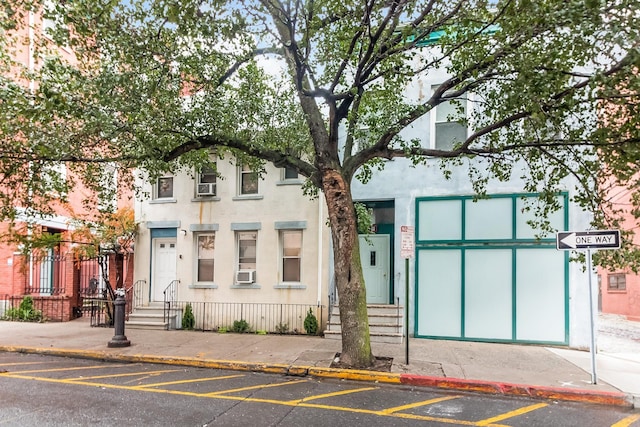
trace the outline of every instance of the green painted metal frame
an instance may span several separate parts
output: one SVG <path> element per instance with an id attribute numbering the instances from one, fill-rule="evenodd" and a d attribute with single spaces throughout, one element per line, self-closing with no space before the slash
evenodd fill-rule
<path id="1" fill-rule="evenodd" d="M 555 248 L 556 238 L 532 239 L 517 239 L 517 215 L 516 200 L 525 197 L 537 197 L 539 193 L 515 193 L 510 194 L 491 195 L 488 199 L 503 198 L 512 198 L 511 208 L 512 222 L 512 239 L 465 240 L 466 200 L 473 200 L 475 196 L 453 196 L 416 198 L 415 202 L 416 234 L 416 247 L 414 271 L 415 278 L 414 291 L 414 300 L 416 304 L 414 312 L 414 337 L 419 338 L 440 339 L 508 343 L 527 343 L 549 345 L 569 345 L 569 253 L 565 251 L 564 258 L 564 341 L 544 341 L 518 340 L 516 336 L 517 328 L 517 311 L 516 254 L 518 249 L 546 249 Z M 512 339 L 486 339 L 465 337 L 465 252 L 470 249 L 510 249 L 512 262 L 511 274 L 512 278 Z M 419 296 L 419 279 L 418 256 L 419 252 L 425 250 L 459 250 L 461 254 L 460 272 L 461 282 L 461 317 L 460 336 L 442 336 L 418 335 L 419 308 L 417 304 Z M 426 201 L 438 201 L 441 200 L 459 200 L 461 204 L 461 240 L 440 240 L 436 241 L 418 240 L 420 233 L 419 227 L 420 209 L 420 203 Z M 568 192 L 563 192 L 558 195 L 563 198 L 563 231 L 568 229 Z"/>

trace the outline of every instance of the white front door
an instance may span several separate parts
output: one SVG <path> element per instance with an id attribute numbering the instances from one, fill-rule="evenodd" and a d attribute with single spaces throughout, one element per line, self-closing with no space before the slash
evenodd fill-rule
<path id="1" fill-rule="evenodd" d="M 152 267 L 152 282 L 151 301 L 164 301 L 164 291 L 170 283 L 176 279 L 176 238 L 158 238 L 153 240 Z"/>
<path id="2" fill-rule="evenodd" d="M 378 235 L 359 236 L 360 255 L 365 283 L 367 296 L 367 303 L 372 304 L 388 304 L 389 300 L 389 235 L 380 234 Z"/>

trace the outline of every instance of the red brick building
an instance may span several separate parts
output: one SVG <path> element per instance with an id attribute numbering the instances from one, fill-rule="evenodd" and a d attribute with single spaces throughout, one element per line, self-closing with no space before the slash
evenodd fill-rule
<path id="1" fill-rule="evenodd" d="M 630 320 L 640 321 L 640 276 L 629 269 L 623 270 L 608 270 L 600 268 L 598 274 L 600 289 L 600 308 L 603 313 L 616 314 L 625 316 Z M 636 220 L 630 212 L 623 207 L 630 206 L 631 190 L 627 189 L 613 188 L 611 200 L 616 207 L 624 209 L 626 218 L 624 224 L 624 228 L 636 230 L 637 226 Z M 635 233 L 633 242 L 636 246 L 640 244 L 640 237 Z"/>
<path id="2" fill-rule="evenodd" d="M 105 289 L 105 282 L 110 282 L 114 288 L 118 285 L 130 286 L 133 278 L 132 254 L 125 254 L 122 277 L 116 277 L 115 271 L 117 263 L 114 254 L 88 259 L 80 259 L 73 249 L 84 243 L 73 237 L 74 219 L 85 219 L 97 218 L 97 206 L 101 205 L 97 195 L 77 183 L 72 190 L 65 194 L 65 201 L 55 199 L 47 204 L 53 213 L 42 218 L 35 218 L 21 206 L 14 206 L 17 216 L 12 228 L 8 222 L 0 223 L 0 235 L 19 233 L 39 235 L 55 235 L 60 237 L 55 245 L 26 254 L 16 244 L 7 244 L 8 239 L 2 239 L 0 246 L 0 319 L 9 308 L 17 306 L 25 295 L 31 296 L 37 309 L 41 310 L 48 320 L 67 321 L 80 315 L 84 297 L 99 296 Z M 36 48 L 45 44 L 53 45 L 46 32 L 50 27 L 61 24 L 43 18 L 42 13 L 30 12 L 16 15 L 18 21 L 15 29 L 9 35 L 16 42 L 9 52 L 15 63 L 5 76 L 32 91 L 37 90 L 37 82 L 28 80 L 25 73 L 36 70 L 42 63 L 43 53 Z M 62 60 L 73 65 L 76 61 L 73 52 L 66 48 L 53 48 Z M 108 202 L 119 207 L 132 204 L 130 192 Z M 53 165 L 57 172 L 67 180 L 72 173 L 64 163 Z M 51 7 L 53 2 L 45 0 L 45 7 Z M 0 191 L 14 191 L 11 187 Z"/>

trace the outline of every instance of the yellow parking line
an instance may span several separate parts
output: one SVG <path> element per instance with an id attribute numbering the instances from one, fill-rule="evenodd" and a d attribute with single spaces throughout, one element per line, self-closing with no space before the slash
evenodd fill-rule
<path id="1" fill-rule="evenodd" d="M 162 370 L 158 371 L 149 371 L 129 373 L 115 374 L 108 375 L 90 376 L 86 376 L 74 378 L 67 378 L 68 381 L 87 380 L 99 379 L 108 378 L 114 378 L 131 376 L 148 375 L 158 375 L 164 373 L 181 371 L 183 370 Z"/>
<path id="2" fill-rule="evenodd" d="M 505 413 L 499 415 L 494 417 L 479 421 L 477 423 L 478 426 L 485 426 L 495 422 L 500 421 L 527 413 L 549 405 L 546 403 L 540 403 L 524 407 Z"/>
<path id="3" fill-rule="evenodd" d="M 636 421 L 640 419 L 640 414 L 635 414 L 627 417 L 617 422 L 610 427 L 627 427 L 631 425 Z"/>
<path id="4" fill-rule="evenodd" d="M 352 389 L 323 394 L 305 397 L 305 398 L 288 401 L 286 402 L 293 404 L 301 402 L 306 402 L 312 400 L 320 399 L 325 398 L 337 396 L 365 391 L 376 390 L 380 387 L 365 387 L 367 388 Z"/>
<path id="5" fill-rule="evenodd" d="M 48 363 L 46 364 L 51 364 L 51 362 L 47 362 L 43 361 L 41 362 L 20 362 L 4 363 L 0 363 L 0 366 L 10 366 L 29 365 L 34 365 Z"/>
<path id="6" fill-rule="evenodd" d="M 231 389 L 213 392 L 202 395 L 204 396 L 214 396 L 231 393 L 243 391 L 259 389 L 264 388 L 277 387 L 282 386 L 291 385 L 304 382 L 309 382 L 309 380 L 303 379 L 304 380 L 291 381 L 280 383 L 271 384 L 267 384 L 252 386 L 244 387 L 235 389 Z"/>
<path id="7" fill-rule="evenodd" d="M 385 409 L 379 412 L 386 414 L 391 414 L 396 412 L 414 408 L 444 401 L 458 398 L 461 396 L 446 396 L 444 397 L 436 398 L 428 400 L 400 406 Z"/>
<path id="8" fill-rule="evenodd" d="M 126 386 L 104 383 L 97 383 L 85 381 L 71 381 L 64 379 L 60 379 L 13 374 L 9 375 L 4 375 L 13 378 L 34 380 L 53 383 L 58 383 L 124 390 L 138 391 L 186 396 L 204 398 L 209 398 L 257 403 L 264 403 L 287 406 L 292 406 L 321 409 L 382 416 L 392 418 L 399 418 L 443 423 L 466 426 L 480 426 L 478 422 L 428 416 L 424 416 L 402 413 L 396 413 L 386 414 L 380 411 L 307 403 L 293 403 L 289 401 L 283 401 L 237 396 L 223 395 L 215 393 L 197 393 L 184 391 Z M 308 381 L 308 379 L 275 384 L 269 384 L 252 387 L 247 387 L 240 389 L 235 389 L 235 391 L 279 386 L 293 384 Z M 483 426 L 490 427 L 507 427 L 502 425 L 484 423 Z M 228 390 L 224 393 L 227 393 L 234 390 Z"/>
<path id="9" fill-rule="evenodd" d="M 478 422 L 457 419 L 453 418 L 446 418 L 420 415 L 403 413 L 386 413 L 382 411 L 345 407 L 307 403 L 302 403 L 296 406 L 300 407 L 338 411 L 366 414 L 381 416 L 392 418 L 398 418 L 422 421 L 428 421 L 446 424 L 452 424 L 466 426 L 478 426 Z M 500 424 L 486 424 L 485 427 L 508 427 Z M 254 401 L 257 399 L 246 399 L 246 401 Z"/>
<path id="10" fill-rule="evenodd" d="M 132 388 L 137 389 L 142 389 L 150 387 L 156 387 L 168 385 L 172 385 L 190 383 L 199 382 L 210 381 L 243 377 L 243 373 L 238 375 L 232 375 L 215 377 L 203 378 L 192 379 L 186 380 L 180 380 L 167 382 L 147 384 L 135 386 Z"/>
<path id="11" fill-rule="evenodd" d="M 138 389 L 134 386 L 126 386 L 115 384 L 91 382 L 87 381 L 74 380 L 50 378 L 24 375 L 8 375 L 8 377 L 22 379 L 34 380 L 52 383 L 57 383 L 75 385 L 80 385 L 92 387 L 97 387 L 121 390 L 148 391 L 149 392 L 173 394 L 183 395 L 197 397 L 204 397 L 204 395 L 199 393 L 179 391 L 158 389 Z"/>
<path id="12" fill-rule="evenodd" d="M 117 367 L 132 366 L 129 364 L 124 364 L 122 365 L 110 365 L 106 366 L 98 365 L 94 366 L 76 367 L 59 368 L 51 369 L 30 370 L 24 371 L 20 371 L 12 372 L 12 374 L 18 374 L 41 373 L 53 372 L 70 371 L 80 370 L 97 369 L 103 369 Z"/>

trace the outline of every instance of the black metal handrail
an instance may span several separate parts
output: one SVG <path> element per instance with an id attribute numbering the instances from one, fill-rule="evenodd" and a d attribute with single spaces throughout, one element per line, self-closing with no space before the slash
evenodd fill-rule
<path id="1" fill-rule="evenodd" d="M 171 282 L 163 291 L 164 303 L 163 317 L 163 321 L 166 325 L 166 330 L 171 329 L 170 320 L 172 310 L 175 311 L 176 307 L 178 284 L 181 282 L 177 279 Z"/>
<path id="2" fill-rule="evenodd" d="M 327 323 L 327 330 L 331 330 L 331 320 L 332 316 L 333 308 L 336 302 L 336 300 L 334 292 L 333 291 L 329 293 L 328 298 L 328 302 Z"/>
<path id="3" fill-rule="evenodd" d="M 142 306 L 144 301 L 144 290 L 143 286 L 146 285 L 146 280 L 140 279 L 125 289 L 126 311 L 127 316 L 132 313 L 134 308 Z"/>

